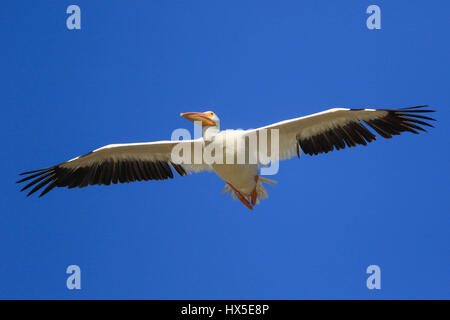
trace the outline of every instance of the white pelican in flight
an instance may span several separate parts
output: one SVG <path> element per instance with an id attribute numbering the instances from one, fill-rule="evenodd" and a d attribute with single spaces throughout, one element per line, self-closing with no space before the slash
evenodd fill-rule
<path id="1" fill-rule="evenodd" d="M 249 137 L 253 134 L 259 135 L 259 139 L 267 136 L 270 162 L 287 159 L 300 154 L 316 155 L 359 145 L 366 145 L 376 139 L 376 135 L 365 126 L 368 126 L 385 139 L 407 131 L 416 134 L 420 131 L 426 131 L 422 126 L 433 126 L 425 121 L 436 120 L 422 114 L 435 111 L 423 106 L 396 109 L 358 109 L 336 108 L 302 117 L 279 122 L 258 129 L 246 130 L 228 130 L 220 131 L 220 119 L 213 111 L 181 113 L 181 116 L 202 126 L 203 137 L 197 139 L 108 145 L 68 161 L 43 169 L 21 173 L 26 176 L 17 183 L 28 182 L 21 191 L 31 188 L 27 196 L 44 187 L 40 197 L 56 187 L 80 188 L 90 185 L 106 185 L 146 180 L 165 180 L 174 177 L 171 167 L 181 176 L 200 171 L 213 171 L 226 182 L 224 190 L 236 197 L 250 209 L 262 199 L 267 198 L 267 193 L 262 184 L 276 182 L 260 176 L 258 169 L 269 163 L 262 163 L 258 153 L 262 147 L 258 143 L 254 149 L 249 146 Z M 214 150 L 211 155 L 217 155 L 230 161 L 207 162 L 201 156 L 199 161 L 194 159 L 196 150 L 205 151 Z M 178 154 L 185 156 L 182 161 L 173 161 L 174 147 L 183 151 Z M 246 148 L 243 162 L 235 161 L 242 148 Z M 261 135 L 265 131 L 276 132 L 276 135 Z M 249 158 L 258 159 L 252 163 Z M 270 149 L 276 144 L 277 150 Z"/>

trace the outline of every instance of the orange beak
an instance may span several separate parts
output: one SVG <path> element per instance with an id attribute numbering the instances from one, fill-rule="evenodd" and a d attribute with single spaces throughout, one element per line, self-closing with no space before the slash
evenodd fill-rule
<path id="1" fill-rule="evenodd" d="M 210 118 L 207 114 L 203 113 L 195 112 L 188 112 L 186 113 L 180 113 L 180 117 L 181 116 L 184 118 L 193 122 L 200 122 L 202 126 L 215 126 L 216 124 L 216 122 Z"/>

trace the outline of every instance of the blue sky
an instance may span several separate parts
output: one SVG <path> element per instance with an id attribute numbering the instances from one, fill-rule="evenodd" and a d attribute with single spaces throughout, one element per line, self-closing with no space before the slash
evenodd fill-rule
<path id="1" fill-rule="evenodd" d="M 1 56 L 1 104 L 2 158 L 0 246 L 0 298 L 118 299 L 450 299 L 449 138 L 449 1 L 204 1 L 5 1 L 1 3 L 0 16 Z M 429 103 L 436 111 L 437 127 L 422 135 L 404 134 L 391 140 L 379 140 L 368 146 L 312 157 L 306 155 L 282 163 L 275 187 L 267 186 L 270 196 L 251 212 L 242 204 L 220 193 L 225 183 L 209 172 L 162 182 L 148 182 L 71 190 L 56 189 L 43 198 L 25 197 L 16 183 L 18 173 L 59 163 L 107 144 L 169 139 L 173 129 L 193 126 L 179 116 L 179 112 L 213 110 L 220 116 L 222 128 L 252 128 L 334 107 L 405 107 Z M 66 289 L 66 266 L 78 264 L 82 272 L 82 290 Z M 72 3 L 81 7 L 81 30 L 66 29 L 66 7 Z M 381 290 L 366 289 L 366 267 L 373 264 L 381 267 Z M 372 4 L 380 5 L 382 30 L 368 30 L 366 8 Z"/>

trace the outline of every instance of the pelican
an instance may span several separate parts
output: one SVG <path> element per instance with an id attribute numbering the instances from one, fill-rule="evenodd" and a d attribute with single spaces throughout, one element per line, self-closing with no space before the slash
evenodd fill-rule
<path id="1" fill-rule="evenodd" d="M 16 183 L 28 182 L 20 191 L 33 187 L 29 192 L 28 196 L 43 188 L 40 198 L 56 187 L 81 188 L 90 185 L 106 185 L 146 180 L 165 180 L 174 177 L 173 170 L 182 176 L 201 171 L 213 171 L 226 183 L 223 191 L 238 199 L 250 209 L 269 195 L 262 183 L 276 183 L 258 173 L 275 161 L 289 159 L 304 153 L 311 156 L 361 145 L 365 145 L 377 139 L 375 133 L 384 138 L 388 138 L 406 131 L 416 134 L 420 131 L 426 131 L 422 126 L 434 127 L 428 122 L 436 120 L 423 114 L 435 111 L 425 106 L 418 106 L 397 109 L 359 109 L 335 108 L 306 116 L 278 122 L 261 128 L 246 130 L 220 130 L 220 119 L 213 111 L 180 113 L 182 117 L 200 125 L 202 129 L 202 136 L 194 139 L 122 144 L 110 144 L 65 162 L 42 169 L 20 173 L 26 177 Z M 206 161 L 204 156 L 196 158 L 198 153 L 209 153 L 215 159 L 228 161 Z M 265 149 L 269 149 L 265 164 L 260 154 L 265 142 Z M 255 141 L 266 140 L 262 143 L 250 144 L 252 135 L 257 137 Z M 236 161 L 242 149 L 246 150 L 242 152 L 244 161 Z"/>

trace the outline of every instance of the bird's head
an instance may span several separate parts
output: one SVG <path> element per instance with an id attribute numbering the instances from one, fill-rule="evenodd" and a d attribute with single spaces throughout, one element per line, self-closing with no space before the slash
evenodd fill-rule
<path id="1" fill-rule="evenodd" d="M 213 112 L 211 111 L 208 111 L 204 112 L 192 112 L 182 113 L 179 115 L 186 119 L 196 123 L 200 123 L 202 127 L 219 127 L 220 121 L 219 117 Z"/>

